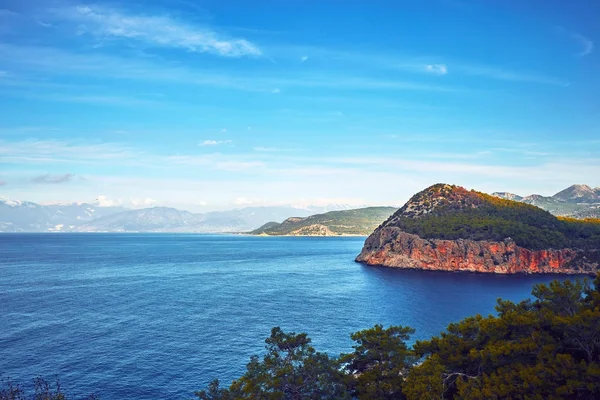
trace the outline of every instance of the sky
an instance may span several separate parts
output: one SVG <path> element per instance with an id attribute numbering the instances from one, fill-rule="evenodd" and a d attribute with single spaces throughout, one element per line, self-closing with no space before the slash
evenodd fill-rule
<path id="1" fill-rule="evenodd" d="M 65 0 L 0 0 L 0 196 L 45 204 L 79 202 L 131 207 L 170 206 L 197 212 L 262 205 L 401 205 L 414 193 L 440 181 L 478 190 L 550 195 L 574 183 L 600 187 L 600 0 L 534 0 L 310 1 L 133 0 L 84 2 Z"/>

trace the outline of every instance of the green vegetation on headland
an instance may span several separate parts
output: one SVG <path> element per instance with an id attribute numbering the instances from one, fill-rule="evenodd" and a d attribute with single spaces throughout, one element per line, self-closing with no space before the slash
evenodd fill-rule
<path id="1" fill-rule="evenodd" d="M 513 239 L 517 245 L 532 250 L 572 248 L 595 250 L 600 248 L 600 220 L 596 219 L 579 220 L 566 218 L 558 218 L 540 208 L 524 203 L 502 199 L 497 197 L 451 185 L 437 184 L 417 194 L 382 225 L 396 227 L 405 232 L 415 234 L 423 238 L 454 240 L 460 239 L 502 241 L 508 238 Z"/>
<path id="2" fill-rule="evenodd" d="M 532 292 L 534 299 L 515 303 L 498 299 L 497 316 L 473 316 L 452 324 L 439 336 L 423 341 L 418 341 L 411 347 L 406 343 L 414 332 L 411 328 L 400 326 L 383 327 L 379 325 L 351 334 L 354 351 L 335 357 L 316 351 L 306 333 L 285 333 L 279 328 L 273 328 L 270 337 L 266 339 L 266 352 L 262 357 L 252 356 L 244 374 L 225 388 L 216 380 L 194 395 L 200 400 L 269 399 L 295 400 L 306 399 L 443 399 L 483 400 L 488 399 L 523 399 L 542 400 L 565 399 L 600 399 L 600 274 L 592 285 L 588 279 L 535 285 Z M 6 381 L 0 391 L 0 400 L 63 400 L 67 398 L 59 388 L 51 390 L 47 383 L 36 388 L 36 395 L 26 397 L 21 388 Z"/>
<path id="3" fill-rule="evenodd" d="M 328 213 L 318 214 L 303 218 L 297 217 L 288 218 L 283 223 L 270 222 L 255 230 L 249 233 L 256 235 L 268 235 L 281 236 L 285 235 L 302 236 L 325 236 L 348 235 L 368 235 L 383 221 L 389 217 L 396 209 L 392 207 L 368 207 L 358 209 L 326 212 Z"/>

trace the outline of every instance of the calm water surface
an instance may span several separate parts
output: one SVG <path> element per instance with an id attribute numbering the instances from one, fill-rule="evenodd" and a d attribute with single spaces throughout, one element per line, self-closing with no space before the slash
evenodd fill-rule
<path id="1" fill-rule="evenodd" d="M 284 330 L 308 333 L 317 349 L 335 354 L 351 350 L 350 333 L 379 323 L 413 326 L 417 331 L 415 338 L 427 338 L 440 332 L 448 323 L 476 313 L 492 314 L 498 297 L 518 301 L 528 296 L 533 284 L 557 279 L 549 276 L 503 276 L 395 270 L 362 266 L 353 262 L 365 238 L 275 238 L 232 236 L 136 234 L 0 234 L 0 374 L 26 383 L 36 376 L 59 377 L 69 392 L 76 394 L 96 393 L 102 399 L 191 399 L 194 392 L 216 377 L 227 382 L 242 373 L 250 355 L 260 353 L 272 326 L 281 326 Z"/>

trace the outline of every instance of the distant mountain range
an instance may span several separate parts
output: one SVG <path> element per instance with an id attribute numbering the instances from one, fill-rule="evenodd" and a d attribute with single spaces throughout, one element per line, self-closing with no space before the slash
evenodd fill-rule
<path id="1" fill-rule="evenodd" d="M 251 234 L 281 236 L 281 235 L 294 236 L 326 236 L 349 235 L 368 235 L 380 224 L 396 211 L 396 207 L 369 207 L 360 209 L 337 211 L 333 211 L 321 214 L 313 215 L 305 218 L 295 217 L 289 218 L 281 223 L 270 222 L 259 228 L 251 232 Z"/>
<path id="2" fill-rule="evenodd" d="M 208 233 L 245 232 L 253 230 L 270 221 L 280 222 L 291 216 L 305 217 L 332 209 L 345 209 L 351 206 L 341 205 L 322 207 L 313 206 L 304 209 L 288 206 L 260 207 L 250 207 L 234 210 L 203 213 L 194 213 L 167 207 L 157 207 L 133 210 L 120 207 L 101 207 L 89 204 L 42 205 L 31 202 L 0 199 L 0 232 L 185 232 Z"/>
<path id="3" fill-rule="evenodd" d="M 250 207 L 237 210 L 203 213 L 203 214 L 189 212 L 167 207 L 154 207 L 145 209 L 130 210 L 96 219 L 74 227 L 73 230 L 79 232 L 185 232 L 208 233 L 245 232 L 252 230 L 268 221 L 276 220 L 280 222 L 291 215 L 309 215 L 314 213 L 316 209 L 298 209 L 290 207 Z"/>
<path id="4" fill-rule="evenodd" d="M 587 185 L 581 185 L 577 184 L 569 187 L 549 197 L 535 194 L 523 197 L 519 195 L 505 192 L 496 192 L 491 195 L 498 197 L 505 199 L 517 201 L 533 205 L 543 209 L 557 216 L 563 216 L 577 218 L 600 218 L 600 187 L 594 188 Z"/>
<path id="5" fill-rule="evenodd" d="M 126 210 L 121 207 L 100 207 L 85 203 L 73 204 L 40 205 L 36 203 L 25 201 L 19 201 L 4 199 L 0 199 L 0 232 L 39 232 L 67 230 L 75 226 L 106 216 Z"/>
<path id="6" fill-rule="evenodd" d="M 342 204 L 324 207 L 297 208 L 289 206 L 261 207 L 250 207 L 234 210 L 203 213 L 194 213 L 167 207 L 157 207 L 141 209 L 128 209 L 121 207 L 103 207 L 86 203 L 42 205 L 31 202 L 0 199 L 0 232 L 185 232 L 206 233 L 251 232 L 255 234 L 284 235 L 335 235 L 346 234 L 367 235 L 395 211 L 393 207 L 368 207 L 351 210 L 352 207 Z M 600 188 L 592 188 L 586 185 L 574 185 L 549 197 L 538 195 L 523 196 L 504 192 L 494 192 L 494 196 L 537 206 L 555 215 L 577 218 L 600 218 Z"/>

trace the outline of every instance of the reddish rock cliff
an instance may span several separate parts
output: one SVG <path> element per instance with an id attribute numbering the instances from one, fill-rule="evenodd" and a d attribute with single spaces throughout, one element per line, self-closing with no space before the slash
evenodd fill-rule
<path id="1" fill-rule="evenodd" d="M 560 220 L 549 213 L 534 206 L 494 197 L 454 185 L 436 184 L 416 194 L 401 208 L 376 229 L 367 239 L 363 248 L 356 261 L 378 266 L 445 271 L 464 271 L 507 274 L 520 273 L 545 273 L 592 274 L 600 271 L 600 225 L 595 221 Z"/>
<path id="2" fill-rule="evenodd" d="M 380 227 L 367 239 L 363 248 L 356 261 L 371 265 L 401 268 L 446 271 L 463 271 L 506 274 L 521 273 L 562 273 L 571 274 L 594 273 L 598 271 L 598 263 L 588 262 L 577 250 L 567 249 L 530 250 L 518 246 L 510 238 L 498 243 L 491 241 L 424 239 L 416 235 L 407 233 L 395 227 Z"/>

